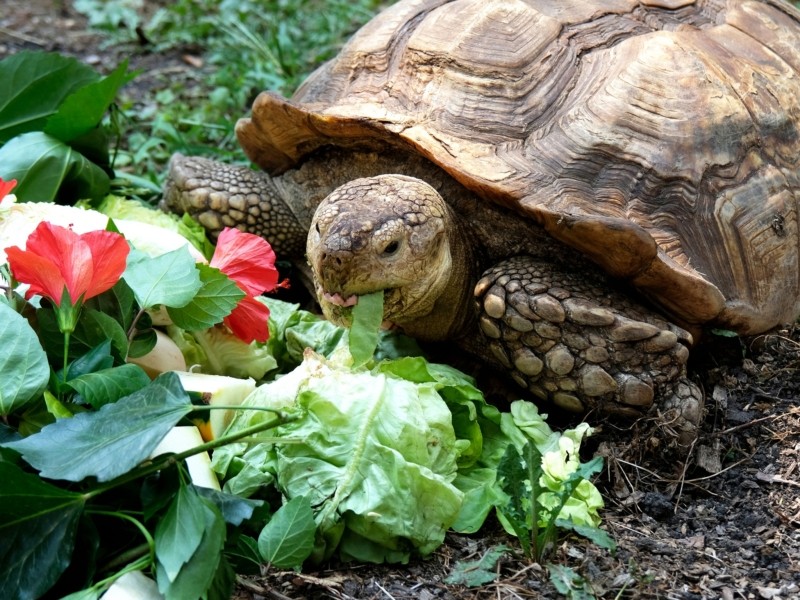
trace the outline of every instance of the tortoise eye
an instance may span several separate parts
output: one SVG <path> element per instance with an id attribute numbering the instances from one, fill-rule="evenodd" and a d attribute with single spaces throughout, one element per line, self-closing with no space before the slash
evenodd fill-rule
<path id="1" fill-rule="evenodd" d="M 390 256 L 396 253 L 399 248 L 399 242 L 395 240 L 391 242 L 384 248 L 383 253 L 384 256 Z"/>

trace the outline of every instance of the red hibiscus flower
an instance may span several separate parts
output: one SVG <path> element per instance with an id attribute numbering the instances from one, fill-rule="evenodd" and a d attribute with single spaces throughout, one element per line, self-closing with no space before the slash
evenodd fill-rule
<path id="1" fill-rule="evenodd" d="M 7 182 L 0 178 L 0 200 L 2 200 L 15 186 L 17 182 L 16 180 L 11 180 Z"/>
<path id="2" fill-rule="evenodd" d="M 247 343 L 254 341 L 265 342 L 269 336 L 268 322 L 269 308 L 255 298 L 260 294 L 273 291 L 279 287 L 278 273 L 275 267 L 275 254 L 268 242 L 261 237 L 230 228 L 225 228 L 218 237 L 216 249 L 210 263 L 231 278 L 246 295 L 224 321 L 234 334 Z"/>
<path id="3" fill-rule="evenodd" d="M 126 266 L 129 247 L 124 237 L 117 233 L 105 231 L 94 231 L 78 234 L 69 229 L 46 222 L 41 222 L 27 240 L 25 251 L 15 246 L 5 249 L 13 277 L 19 282 L 29 284 L 26 299 L 38 294 L 52 300 L 58 308 L 59 326 L 62 332 L 70 332 L 74 329 L 80 307 L 83 301 L 100 294 L 111 288 L 120 278 Z"/>

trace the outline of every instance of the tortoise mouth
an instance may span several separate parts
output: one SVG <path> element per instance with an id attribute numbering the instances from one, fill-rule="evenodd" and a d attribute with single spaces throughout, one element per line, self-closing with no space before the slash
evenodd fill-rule
<path id="1" fill-rule="evenodd" d="M 332 293 L 318 287 L 318 297 L 320 298 L 323 311 L 328 319 L 335 323 L 340 325 L 349 326 L 352 316 L 352 308 L 358 303 L 360 296 L 365 295 L 370 292 L 365 292 L 357 294 L 345 295 L 339 292 Z M 398 309 L 401 305 L 398 295 L 400 292 L 399 288 L 393 288 L 384 288 L 384 316 L 396 315 Z"/>
<path id="2" fill-rule="evenodd" d="M 341 307 L 346 308 L 354 306 L 358 301 L 358 296 L 354 294 L 345 298 L 341 294 L 337 293 L 332 294 L 329 292 L 323 292 L 323 299 L 329 303 Z"/>

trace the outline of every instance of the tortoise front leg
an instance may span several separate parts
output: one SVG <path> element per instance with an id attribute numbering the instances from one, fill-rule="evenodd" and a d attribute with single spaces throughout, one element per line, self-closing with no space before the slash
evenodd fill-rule
<path id="1" fill-rule="evenodd" d="M 284 257 L 298 257 L 304 254 L 308 227 L 302 225 L 289 204 L 284 200 L 272 177 L 267 173 L 240 166 L 233 166 L 201 157 L 187 157 L 176 153 L 170 160 L 168 177 L 164 187 L 164 195 L 161 205 L 163 209 L 180 214 L 187 213 L 204 227 L 214 240 L 224 227 L 233 227 L 259 235 L 269 241 L 277 255 Z"/>
<path id="2" fill-rule="evenodd" d="M 659 423 L 684 447 L 696 438 L 703 411 L 703 391 L 686 377 L 686 364 L 689 354 L 690 334 L 614 289 L 605 277 L 589 272 L 569 273 L 533 257 L 517 257 L 500 263 L 485 273 L 475 288 L 481 330 L 495 359 L 511 372 L 513 378 L 539 398 L 548 399 L 560 407 L 576 412 L 592 411 L 634 417 L 657 414 Z"/>

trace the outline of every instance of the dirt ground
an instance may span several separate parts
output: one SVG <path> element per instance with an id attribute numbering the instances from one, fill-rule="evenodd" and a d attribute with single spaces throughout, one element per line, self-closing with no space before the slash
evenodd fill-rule
<path id="1" fill-rule="evenodd" d="M 655 453 L 647 458 L 630 455 L 627 439 L 639 430 L 623 434 L 608 426 L 594 437 L 587 450 L 604 453 L 607 467 L 597 482 L 605 497 L 604 526 L 619 545 L 614 555 L 580 539 L 568 538 L 557 549 L 551 562 L 569 566 L 587 580 L 597 598 L 654 598 L 674 600 L 741 599 L 783 600 L 800 597 L 800 329 L 796 325 L 753 340 L 721 339 L 695 349 L 691 374 L 705 387 L 707 412 L 703 434 L 688 461 L 667 460 Z M 443 583 L 456 561 L 476 559 L 501 542 L 516 548 L 516 543 L 491 524 L 476 536 L 449 535 L 444 545 L 431 556 L 404 566 L 334 565 L 314 572 L 267 572 L 261 577 L 240 578 L 237 599 L 362 598 L 388 599 L 561 598 L 544 568 L 512 553 L 499 562 L 496 582 L 470 589 Z M 135 93 L 143 96 L 158 88 L 165 79 L 197 68 L 183 61 L 179 52 L 168 56 L 149 55 L 146 48 L 103 48 L 67 0 L 0 0 L 0 57 L 27 48 L 56 50 L 77 56 L 100 69 L 117 65 L 121 52 L 131 53 L 132 65 L 145 71 L 134 81 Z"/>

